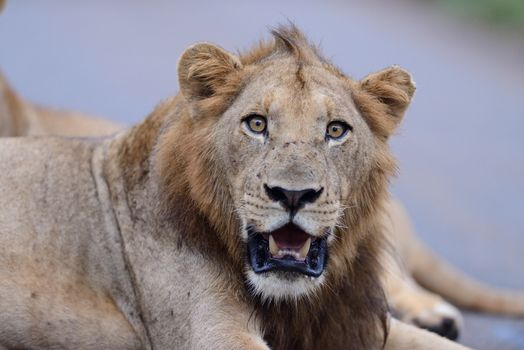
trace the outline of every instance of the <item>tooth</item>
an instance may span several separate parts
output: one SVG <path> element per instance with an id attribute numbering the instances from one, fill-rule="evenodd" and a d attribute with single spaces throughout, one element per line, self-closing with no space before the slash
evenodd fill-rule
<path id="1" fill-rule="evenodd" d="M 279 251 L 279 249 L 272 235 L 269 235 L 269 242 L 270 252 L 272 256 L 274 256 L 278 255 Z"/>
<path id="2" fill-rule="evenodd" d="M 306 257 L 309 251 L 311 244 L 311 238 L 308 238 L 300 250 L 299 253 L 300 258 L 303 259 Z"/>

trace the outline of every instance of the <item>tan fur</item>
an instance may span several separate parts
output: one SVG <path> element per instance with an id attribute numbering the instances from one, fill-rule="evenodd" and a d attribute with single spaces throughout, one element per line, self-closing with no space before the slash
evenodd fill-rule
<path id="1" fill-rule="evenodd" d="M 427 331 L 416 328 L 410 325 L 398 321 L 392 318 L 390 332 L 390 336 L 384 350 L 414 349 L 437 350 L 445 349 L 448 350 L 466 350 L 466 347 L 456 343 L 447 340 Z"/>
<path id="2" fill-rule="evenodd" d="M 0 161 L 8 170 L 0 172 L 0 299 L 2 303 L 0 345 L 11 349 L 56 347 L 81 349 L 100 348 L 211 349 L 371 349 L 383 347 L 386 310 L 378 274 L 378 261 L 381 244 L 379 212 L 387 194 L 387 179 L 395 169 L 385 141 L 389 129 L 400 120 L 407 101 L 380 98 L 375 88 L 345 78 L 310 46 L 295 28 L 278 30 L 276 44 L 268 44 L 240 59 L 211 45 L 193 47 L 182 56 L 178 71 L 191 73 L 180 76 L 183 94 L 161 104 L 144 122 L 125 132 L 107 139 L 18 138 L 0 140 Z M 267 180 L 290 181 L 300 187 L 300 181 L 318 181 L 327 188 L 322 202 L 331 205 L 336 216 L 328 220 L 327 214 L 310 207 L 296 216 L 313 228 L 324 218 L 337 227 L 330 245 L 330 260 L 322 282 L 299 282 L 312 285 L 304 295 L 270 301 L 272 290 L 262 290 L 266 298 L 250 290 L 240 222 L 250 214 L 238 203 L 244 203 L 246 191 L 256 194 L 257 175 Z M 261 147 L 238 132 L 239 119 L 270 87 L 283 93 L 265 95 L 273 101 L 262 103 L 281 116 L 270 141 L 281 150 L 265 155 L 256 150 Z M 326 163 L 321 138 L 315 142 L 317 126 L 323 135 L 326 112 L 353 122 L 352 141 L 330 151 L 335 160 Z M 384 84 L 399 97 L 410 82 L 407 72 L 395 67 L 368 79 L 376 88 L 385 75 Z M 256 156 L 280 165 L 274 169 L 251 173 Z M 408 342 L 412 335 L 393 324 L 390 339 Z M 394 118 L 387 131 L 369 127 L 382 124 L 376 118 Z M 429 336 L 428 340 L 444 349 L 450 344 L 437 337 Z M 286 177 L 285 164 L 294 165 L 293 179 Z M 385 113 L 361 114 L 360 110 L 372 111 L 374 106 Z M 348 168 L 346 157 L 359 163 Z M 276 284 L 289 283 L 274 276 Z M 291 122 L 300 116 L 302 125 Z M 325 163 L 332 171 L 321 168 Z M 206 71 L 207 62 L 213 74 Z"/>

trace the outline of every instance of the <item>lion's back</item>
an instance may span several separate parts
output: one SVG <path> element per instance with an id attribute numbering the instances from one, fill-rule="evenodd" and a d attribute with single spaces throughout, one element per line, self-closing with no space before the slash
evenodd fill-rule
<path id="1" fill-rule="evenodd" d="M 93 146 L 82 140 L 47 137 L 37 137 L 33 138 L 12 138 L 0 139 L 0 206 L 2 214 L 5 210 L 11 211 L 15 209 L 26 213 L 36 206 L 42 206 L 38 209 L 45 211 L 52 210 L 80 192 L 94 190 L 90 173 L 90 160 Z"/>

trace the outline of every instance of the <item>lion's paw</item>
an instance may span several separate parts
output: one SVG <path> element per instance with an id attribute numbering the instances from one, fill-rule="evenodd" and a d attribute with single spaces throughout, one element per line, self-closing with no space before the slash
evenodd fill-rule
<path id="1" fill-rule="evenodd" d="M 428 309 L 420 310 L 418 314 L 412 316 L 411 323 L 419 327 L 438 334 L 451 340 L 455 340 L 458 338 L 463 322 L 462 317 L 458 309 L 444 301 L 441 301 L 440 303 Z"/>
<path id="2" fill-rule="evenodd" d="M 395 314 L 400 320 L 430 331 L 452 340 L 457 340 L 463 325 L 463 321 L 460 311 L 455 307 L 448 303 L 438 296 L 428 293 L 419 292 L 410 294 L 408 298 L 406 294 L 402 300 L 397 300 L 392 306 Z"/>

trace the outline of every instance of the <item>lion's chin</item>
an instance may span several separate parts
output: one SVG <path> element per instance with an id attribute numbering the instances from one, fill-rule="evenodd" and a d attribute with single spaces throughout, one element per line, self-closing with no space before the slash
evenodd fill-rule
<path id="1" fill-rule="evenodd" d="M 279 271 L 267 272 L 262 274 L 258 274 L 248 267 L 247 276 L 248 283 L 251 288 L 251 292 L 265 302 L 271 301 L 276 302 L 287 300 L 295 300 L 310 296 L 324 283 L 324 276 L 322 275 L 318 278 L 292 272 Z"/>

